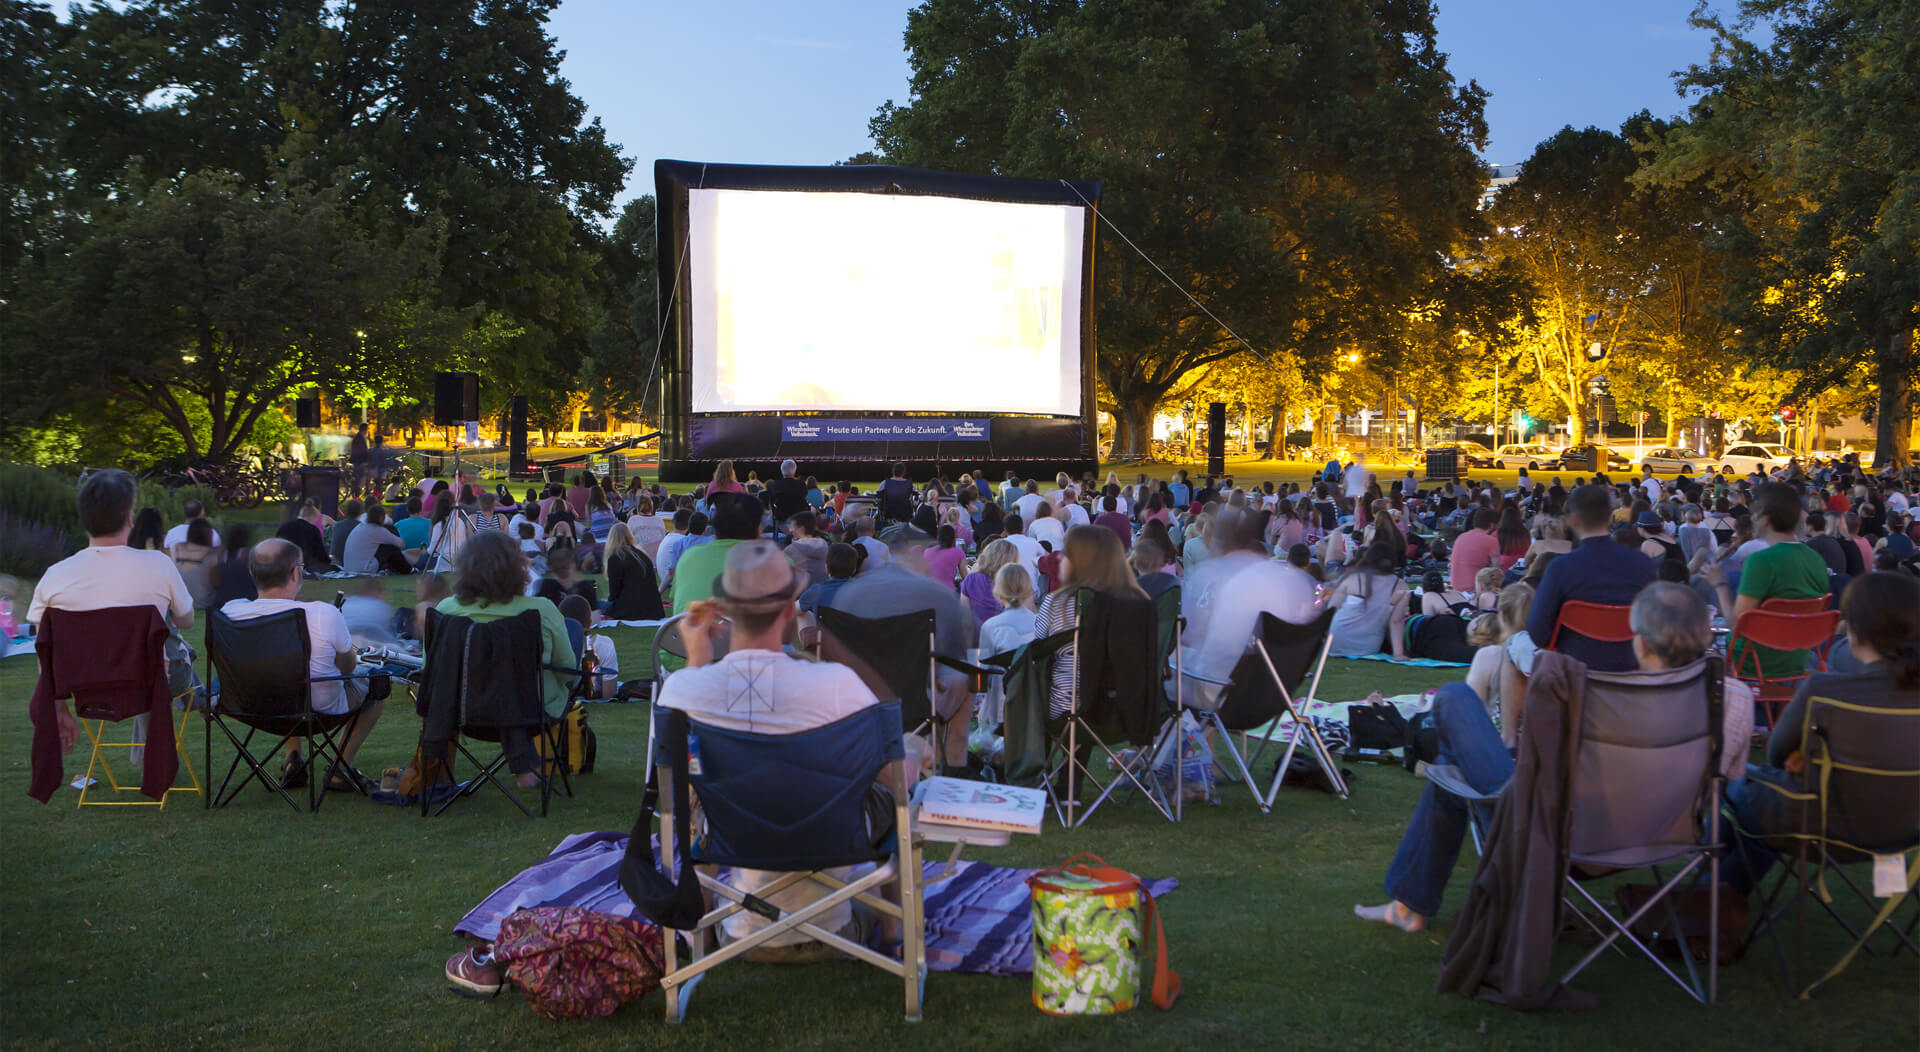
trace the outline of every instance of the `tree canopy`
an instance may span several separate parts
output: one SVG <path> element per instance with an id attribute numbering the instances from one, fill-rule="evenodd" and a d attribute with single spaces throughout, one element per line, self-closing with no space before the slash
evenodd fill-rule
<path id="1" fill-rule="evenodd" d="M 1011 176 L 1100 179 L 1104 185 L 1094 278 L 1099 316 L 1098 376 L 1118 411 L 1117 457 L 1146 453 L 1152 409 L 1192 371 L 1245 352 L 1242 345 L 1172 283 L 1177 282 L 1263 354 L 1311 371 L 1327 363 L 1341 345 L 1377 344 L 1389 355 L 1408 322 L 1406 304 L 1443 269 L 1443 255 L 1471 219 L 1485 177 L 1471 150 L 1485 139 L 1482 89 L 1456 84 L 1437 48 L 1430 6 L 1376 0 L 1100 0 L 1011 3 L 929 0 L 910 13 L 906 39 L 912 73 L 910 101 L 883 105 L 870 126 L 878 154 L 890 163 Z"/>

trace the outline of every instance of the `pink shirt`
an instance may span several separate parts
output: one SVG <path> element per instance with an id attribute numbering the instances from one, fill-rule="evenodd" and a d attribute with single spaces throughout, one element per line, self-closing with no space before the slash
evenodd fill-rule
<path id="1" fill-rule="evenodd" d="M 950 548 L 940 548 L 936 547 L 927 549 L 925 559 L 929 576 L 950 588 L 956 587 L 955 583 L 958 569 L 965 557 L 965 551 L 957 545 Z"/>
<path id="2" fill-rule="evenodd" d="M 1452 550 L 1450 560 L 1450 581 L 1453 588 L 1459 591 L 1471 591 L 1474 586 L 1474 578 L 1479 570 L 1493 564 L 1499 553 L 1499 542 L 1492 529 L 1473 529 L 1460 534 Z"/>
<path id="3" fill-rule="evenodd" d="M 709 495 L 720 493 L 745 493 L 744 487 L 739 482 L 711 483 L 706 490 Z"/>

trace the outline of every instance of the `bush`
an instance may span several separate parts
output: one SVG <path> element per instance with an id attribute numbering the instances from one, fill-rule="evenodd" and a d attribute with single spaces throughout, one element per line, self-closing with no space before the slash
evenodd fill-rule
<path id="1" fill-rule="evenodd" d="M 36 578 L 44 574 L 47 568 L 76 551 L 85 543 L 78 529 L 69 529 L 17 518 L 8 511 L 0 510 L 0 572 L 26 578 Z M 24 607 L 15 612 L 24 617 Z"/>
<path id="2" fill-rule="evenodd" d="M 0 572 L 37 577 L 49 566 L 86 543 L 77 510 L 77 475 L 68 470 L 0 462 Z M 183 521 L 185 503 L 190 499 L 199 499 L 212 515 L 216 508 L 210 487 L 189 486 L 170 491 L 157 481 L 140 480 L 136 508 L 155 507 L 168 525 Z"/>

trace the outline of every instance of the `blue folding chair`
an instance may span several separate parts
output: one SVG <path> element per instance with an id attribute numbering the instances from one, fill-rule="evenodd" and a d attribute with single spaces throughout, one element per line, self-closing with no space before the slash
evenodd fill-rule
<path id="1" fill-rule="evenodd" d="M 793 931 L 903 979 L 907 1021 L 919 1021 L 926 973 L 919 847 L 910 835 L 910 804 L 903 759 L 900 705 L 896 702 L 876 706 L 812 730 L 786 735 L 753 734 L 694 722 L 684 711 L 655 707 L 654 716 L 662 866 L 667 874 L 680 873 L 675 902 L 664 901 L 632 878 L 637 866 L 654 867 L 644 831 L 635 836 L 620 878 L 643 915 L 662 925 L 666 974 L 662 978 L 668 1022 L 682 1021 L 693 989 L 709 970 Z M 894 960 L 821 925 L 824 915 L 854 901 L 902 923 L 901 959 Z M 694 866 L 771 871 L 782 875 L 766 887 L 745 892 Z M 717 930 L 723 921 L 745 910 L 769 923 L 721 946 Z M 828 893 L 811 903 L 788 910 L 768 901 L 785 889 L 815 884 Z M 889 763 L 892 767 L 890 814 L 871 788 Z M 697 797 L 705 821 L 696 842 L 690 833 L 691 797 Z M 865 864 L 876 867 L 847 881 L 829 870 Z M 677 962 L 676 934 L 685 935 L 693 956 L 684 964 Z M 685 912 L 693 878 L 703 896 L 699 910 Z M 880 887 L 899 881 L 899 905 L 880 897 Z M 655 891 L 665 879 L 654 869 Z"/>

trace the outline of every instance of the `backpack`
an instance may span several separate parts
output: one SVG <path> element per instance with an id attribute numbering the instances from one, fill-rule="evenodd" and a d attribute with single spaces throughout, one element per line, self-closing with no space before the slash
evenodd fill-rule
<path id="1" fill-rule="evenodd" d="M 517 910 L 502 920 L 491 951 L 493 960 L 503 967 L 506 979 L 520 989 L 535 1014 L 545 1019 L 590 1018 L 610 1015 L 622 1005 L 659 987 L 664 968 L 661 929 L 644 921 L 573 907 L 541 907 Z"/>
<path id="2" fill-rule="evenodd" d="M 1417 763 L 1424 762 L 1431 764 L 1438 760 L 1438 732 L 1433 722 L 1431 710 L 1416 713 L 1406 721 L 1406 730 L 1402 763 L 1409 772 L 1415 771 Z"/>

